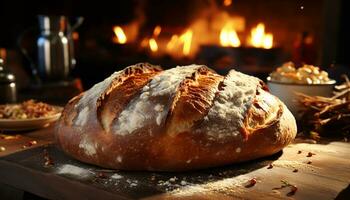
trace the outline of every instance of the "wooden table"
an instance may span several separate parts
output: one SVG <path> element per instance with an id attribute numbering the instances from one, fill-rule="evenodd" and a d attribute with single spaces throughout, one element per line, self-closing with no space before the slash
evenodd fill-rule
<path id="1" fill-rule="evenodd" d="M 22 134 L 17 138 L 11 139 L 0 139 L 0 146 L 6 147 L 5 151 L 0 152 L 0 182 L 7 185 L 50 199 L 182 199 L 315 199 L 319 200 L 326 199 L 345 199 L 349 198 L 350 168 L 350 143 L 342 141 L 323 141 L 317 144 L 311 144 L 306 140 L 298 139 L 293 143 L 277 154 L 269 157 L 249 162 L 204 170 L 181 173 L 130 172 L 109 170 L 81 163 L 67 156 L 56 147 L 53 141 L 53 127 L 38 131 Z M 291 190 L 291 186 L 278 189 L 283 185 L 282 181 L 286 181 L 292 185 L 296 185 L 298 189 L 294 195 L 287 195 Z M 53 166 L 44 166 L 44 151 L 47 151 L 54 162 Z M 247 187 L 252 178 L 256 178 L 257 182 L 253 187 Z M 38 143 L 28 147 L 23 146 L 34 140 Z M 307 157 L 310 151 L 312 153 L 311 157 Z M 272 163 L 272 168 L 267 167 Z"/>

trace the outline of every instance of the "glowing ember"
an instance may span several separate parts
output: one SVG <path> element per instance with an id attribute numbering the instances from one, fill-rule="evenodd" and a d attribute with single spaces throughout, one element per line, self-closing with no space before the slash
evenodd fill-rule
<path id="1" fill-rule="evenodd" d="M 112 28 L 114 29 L 113 30 L 114 32 L 116 37 L 114 38 L 113 39 L 114 42 L 121 44 L 125 44 L 127 42 L 127 38 L 123 30 L 120 26 L 116 26 Z"/>
<path id="2" fill-rule="evenodd" d="M 191 46 L 193 32 L 190 29 L 185 32 L 185 33 L 180 36 L 180 41 L 183 42 L 183 54 L 187 56 L 188 55 L 190 54 Z"/>
<path id="3" fill-rule="evenodd" d="M 251 30 L 251 35 L 250 40 L 248 43 L 252 46 L 258 48 L 262 48 L 269 49 L 273 47 L 273 35 L 270 33 L 265 33 L 265 26 L 263 23 L 259 23 L 256 27 Z"/>
<path id="4" fill-rule="evenodd" d="M 240 39 L 239 39 L 237 34 L 235 30 L 231 27 L 227 25 L 223 27 L 220 33 L 220 42 L 222 46 L 227 47 L 239 47 L 241 44 Z"/>
<path id="5" fill-rule="evenodd" d="M 155 39 L 153 38 L 152 37 L 149 41 L 149 46 L 152 52 L 154 52 L 158 51 L 158 45 Z"/>

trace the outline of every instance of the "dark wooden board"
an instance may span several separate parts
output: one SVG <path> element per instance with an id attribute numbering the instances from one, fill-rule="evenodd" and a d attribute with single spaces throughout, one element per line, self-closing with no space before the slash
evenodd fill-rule
<path id="1" fill-rule="evenodd" d="M 322 144 L 297 143 L 290 145 L 281 152 L 273 156 L 249 162 L 222 167 L 196 171 L 176 173 L 133 172 L 106 170 L 90 165 L 85 164 L 70 158 L 58 149 L 55 145 L 41 146 L 11 154 L 0 158 L 0 182 L 19 188 L 50 199 L 137 199 L 141 198 L 162 199 L 261 199 L 334 199 L 350 184 L 350 144 L 343 142 L 329 142 Z M 277 189 L 272 189 L 281 186 L 281 179 L 298 186 L 298 191 L 292 196 L 286 196 L 291 188 Z M 52 167 L 44 167 L 44 148 L 48 151 L 54 162 Z M 245 187 L 251 178 L 256 178 L 257 182 L 255 186 L 249 188 Z M 308 152 L 316 153 L 311 157 L 307 157 Z M 270 163 L 274 164 L 272 169 L 266 168 Z M 107 177 L 101 177 L 101 172 Z M 298 172 L 292 171 L 298 168 Z M 299 149 L 303 152 L 298 154 Z M 306 163 L 312 161 L 311 165 Z"/>

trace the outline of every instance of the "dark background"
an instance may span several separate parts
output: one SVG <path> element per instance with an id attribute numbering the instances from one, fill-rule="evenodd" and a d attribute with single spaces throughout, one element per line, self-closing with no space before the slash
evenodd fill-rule
<path id="1" fill-rule="evenodd" d="M 85 87 L 89 87 L 96 82 L 101 80 L 112 72 L 139 61 L 157 62 L 144 55 L 132 55 L 121 53 L 113 47 L 109 40 L 112 35 L 111 26 L 118 24 L 125 24 L 129 22 L 141 13 L 146 16 L 147 20 L 141 30 L 145 32 L 158 24 L 176 27 L 182 26 L 186 27 L 196 17 L 197 13 L 206 9 L 212 1 L 220 4 L 221 0 L 196 0 L 192 1 L 182 0 L 156 0 L 138 1 L 134 0 L 116 1 L 99 0 L 99 1 L 70 0 L 52 1 L 37 1 L 1 0 L 0 5 L 1 28 L 0 33 L 0 48 L 4 48 L 11 54 L 15 54 L 16 59 L 13 65 L 17 65 L 23 68 L 26 73 L 30 74 L 27 62 L 18 49 L 17 39 L 22 35 L 24 39 L 23 45 L 27 48 L 34 59 L 36 55 L 35 42 L 39 33 L 38 28 L 37 15 L 41 14 L 48 15 L 67 15 L 73 22 L 75 17 L 82 15 L 85 19 L 83 25 L 78 29 L 79 35 L 79 40 L 76 46 L 77 67 L 72 74 L 81 78 Z M 259 15 L 275 24 L 288 24 L 296 20 L 291 17 L 283 18 L 284 13 L 288 13 L 285 8 L 296 6 L 305 5 L 305 21 L 310 20 L 315 22 L 315 35 L 319 34 L 319 40 L 317 40 L 318 57 L 314 64 L 320 65 L 332 72 L 332 67 L 337 66 L 337 72 L 336 76 L 343 72 L 348 73 L 350 58 L 347 53 L 347 49 L 350 45 L 348 24 L 350 4 L 347 0 L 292 0 L 288 1 L 270 0 L 263 1 L 270 8 L 261 13 L 255 11 L 262 1 L 252 0 L 240 1 L 233 0 L 233 5 L 241 6 L 244 15 Z M 86 42 L 93 39 L 98 45 L 92 49 L 86 48 Z M 171 66 L 176 62 L 163 59 L 160 64 L 167 63 Z M 307 24 L 305 30 L 314 28 Z M 283 30 L 293 32 L 293 28 Z M 193 60 L 188 60 L 183 63 L 194 62 Z M 122 55 L 123 59 L 119 58 L 117 54 Z M 7 65 L 12 65 L 10 59 Z M 293 16 L 293 11 L 288 14 Z M 302 18 L 298 20 L 302 23 Z"/>

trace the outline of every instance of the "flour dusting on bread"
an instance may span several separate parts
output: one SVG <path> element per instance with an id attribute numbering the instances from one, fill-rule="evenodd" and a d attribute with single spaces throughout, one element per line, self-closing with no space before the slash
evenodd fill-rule
<path id="1" fill-rule="evenodd" d="M 81 140 L 79 144 L 79 148 L 83 150 L 84 151 L 86 155 L 91 156 L 92 156 L 96 154 L 96 150 L 95 143 L 91 140 L 89 139 L 87 135 L 84 135 L 82 140 Z"/>
<path id="2" fill-rule="evenodd" d="M 75 125 L 82 126 L 84 126 L 86 123 L 88 118 L 89 112 L 89 107 L 87 106 L 83 108 L 78 114 L 77 118 L 75 122 Z"/>
<path id="3" fill-rule="evenodd" d="M 131 133 L 150 124 L 155 124 L 160 126 L 166 117 L 173 97 L 180 83 L 187 77 L 192 75 L 199 67 L 198 65 L 192 65 L 186 66 L 173 68 L 162 72 L 155 76 L 150 83 L 143 87 L 140 95 L 132 100 L 126 108 L 122 112 L 119 117 L 114 126 L 114 133 L 122 135 L 126 135 Z"/>
<path id="4" fill-rule="evenodd" d="M 240 135 L 239 129 L 243 126 L 243 121 L 247 111 L 255 95 L 256 89 L 259 83 L 259 79 L 236 71 L 232 69 L 225 78 L 223 82 L 223 89 L 219 91 L 216 97 L 213 102 L 213 104 L 207 115 L 202 123 L 200 128 L 195 131 L 199 132 L 204 130 L 212 139 L 224 139 L 228 137 L 235 137 Z"/>
<path id="5" fill-rule="evenodd" d="M 98 98 L 108 87 L 111 83 L 113 79 L 121 75 L 123 71 L 123 70 L 114 73 L 103 81 L 94 85 L 94 86 L 85 92 L 83 96 L 79 101 L 77 105 L 77 108 L 81 110 L 80 111 L 76 119 L 75 120 L 75 124 L 79 126 L 84 126 L 86 123 L 89 116 L 86 114 L 91 113 L 95 113 L 96 116 L 96 112 L 89 112 L 89 110 L 96 110 L 96 103 Z"/>

